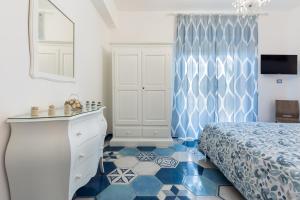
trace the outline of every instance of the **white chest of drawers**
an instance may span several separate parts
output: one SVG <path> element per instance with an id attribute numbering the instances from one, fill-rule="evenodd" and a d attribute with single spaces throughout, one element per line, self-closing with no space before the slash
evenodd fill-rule
<path id="1" fill-rule="evenodd" d="M 10 188 L 11 200 L 70 200 L 78 188 L 84 185 L 96 174 L 100 157 L 103 157 L 104 138 L 106 134 L 107 123 L 103 115 L 104 108 L 68 117 L 62 117 L 40 118 L 30 119 L 14 118 L 7 120 L 11 125 L 11 135 L 6 153 L 5 162 Z"/>

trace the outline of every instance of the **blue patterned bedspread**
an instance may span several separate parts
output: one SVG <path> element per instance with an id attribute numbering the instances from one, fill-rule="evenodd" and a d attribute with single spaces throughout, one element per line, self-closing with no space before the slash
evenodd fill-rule
<path id="1" fill-rule="evenodd" d="M 206 126 L 202 134 L 200 148 L 209 156 L 211 160 L 247 199 L 252 200 L 256 199 L 271 200 L 300 200 L 300 124 L 294 124 L 257 123 L 220 123 Z"/>

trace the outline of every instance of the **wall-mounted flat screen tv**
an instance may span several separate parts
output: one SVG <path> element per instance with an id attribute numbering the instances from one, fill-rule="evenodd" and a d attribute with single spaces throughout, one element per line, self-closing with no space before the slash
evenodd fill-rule
<path id="1" fill-rule="evenodd" d="M 297 74 L 297 66 L 298 56 L 296 55 L 261 55 L 261 74 Z"/>

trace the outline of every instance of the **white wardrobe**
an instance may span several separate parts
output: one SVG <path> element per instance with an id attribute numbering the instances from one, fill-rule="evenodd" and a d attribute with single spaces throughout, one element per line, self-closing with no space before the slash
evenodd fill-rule
<path id="1" fill-rule="evenodd" d="M 171 61 L 172 45 L 140 44 L 123 44 L 117 44 L 113 46 L 113 125 L 113 138 L 111 142 L 112 146 L 124 145 L 125 146 L 167 146 L 172 143 L 170 125 L 171 103 L 172 103 L 170 90 L 171 86 Z"/>

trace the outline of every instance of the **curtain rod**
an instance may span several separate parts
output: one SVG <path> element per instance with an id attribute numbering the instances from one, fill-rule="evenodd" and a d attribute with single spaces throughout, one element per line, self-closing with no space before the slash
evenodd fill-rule
<path id="1" fill-rule="evenodd" d="M 244 14 L 240 14 L 236 12 L 174 12 L 166 14 L 169 16 L 186 15 L 201 15 L 199 16 L 204 15 L 228 15 L 245 16 L 252 16 L 256 15 L 261 16 L 267 16 L 270 14 L 266 13 L 252 13 Z"/>

